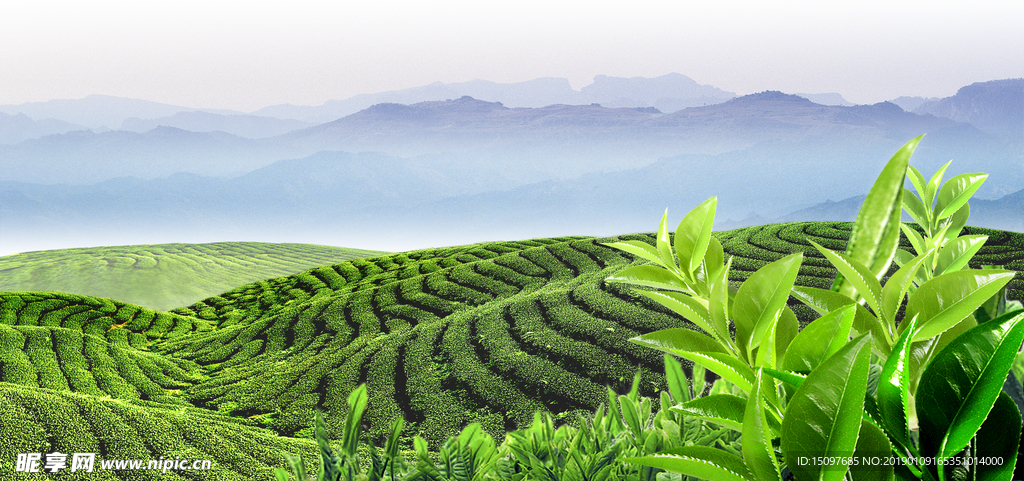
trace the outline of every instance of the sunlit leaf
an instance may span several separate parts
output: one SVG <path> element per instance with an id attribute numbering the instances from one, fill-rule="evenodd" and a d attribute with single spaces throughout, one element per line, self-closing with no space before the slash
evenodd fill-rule
<path id="1" fill-rule="evenodd" d="M 656 246 L 658 254 L 663 264 L 667 266 L 671 271 L 679 270 L 674 256 L 672 250 L 672 246 L 669 232 L 667 228 L 667 208 L 660 222 L 658 231 L 656 237 Z"/>
<path id="2" fill-rule="evenodd" d="M 653 300 L 682 316 L 705 331 L 709 335 L 715 336 L 717 332 L 712 323 L 711 316 L 706 306 L 705 306 L 697 300 L 684 294 L 674 292 L 652 291 L 639 291 L 640 294 Z"/>
<path id="3" fill-rule="evenodd" d="M 943 273 L 956 271 L 965 267 L 973 257 L 984 245 L 989 236 L 979 235 L 968 235 L 961 236 L 951 241 L 941 248 L 938 257 L 937 268 L 935 273 L 938 275 Z"/>
<path id="4" fill-rule="evenodd" d="M 846 305 L 856 304 L 856 311 L 854 319 L 853 328 L 857 333 L 871 332 L 874 345 L 882 355 L 887 356 L 891 347 L 888 340 L 887 330 L 880 320 L 863 307 L 844 295 L 836 292 L 812 287 L 795 286 L 792 290 L 792 295 L 803 302 L 821 315 L 826 314 Z"/>
<path id="5" fill-rule="evenodd" d="M 848 342 L 856 310 L 854 304 L 849 304 L 816 319 L 807 325 L 796 337 L 784 354 L 780 367 L 786 370 L 801 372 L 810 372 L 826 359 L 836 352 Z"/>
<path id="6" fill-rule="evenodd" d="M 717 203 L 717 197 L 712 197 L 696 207 L 687 214 L 679 224 L 675 232 L 675 248 L 679 261 L 680 268 L 691 272 L 695 272 L 705 256 L 711 236 Z"/>
<path id="7" fill-rule="evenodd" d="M 838 269 L 840 273 L 854 288 L 859 297 L 865 299 L 867 303 L 876 313 L 880 312 L 881 283 L 871 270 L 850 256 L 827 249 L 813 241 L 808 241 Z"/>
<path id="8" fill-rule="evenodd" d="M 922 226 L 927 226 L 929 223 L 928 213 L 922 201 L 908 189 L 904 189 L 903 200 L 903 206 L 908 214 L 912 217 L 915 222 Z"/>
<path id="9" fill-rule="evenodd" d="M 732 394 L 712 394 L 707 396 L 697 398 L 672 408 L 672 410 L 709 421 L 737 431 L 742 432 L 742 428 L 746 406 L 746 399 Z"/>
<path id="10" fill-rule="evenodd" d="M 802 261 L 802 253 L 798 252 L 768 264 L 754 272 L 740 287 L 735 297 L 732 312 L 736 330 L 736 342 L 741 348 L 745 348 L 749 356 L 753 349 L 758 346 L 768 329 L 773 329 L 781 310 L 785 307 Z"/>
<path id="11" fill-rule="evenodd" d="M 923 137 L 923 135 L 915 138 L 899 149 L 885 166 L 870 190 L 854 223 L 847 247 L 846 254 L 862 263 L 873 273 L 876 279 L 881 277 L 887 270 L 899 243 L 902 208 L 903 187 L 910 157 Z M 840 274 L 833 285 L 832 290 L 854 297 L 855 289 Z"/>
<path id="12" fill-rule="evenodd" d="M 948 329 L 970 315 L 980 306 L 1002 288 L 1017 274 L 1013 271 L 1001 270 L 962 270 L 944 274 L 934 278 L 921 285 L 910 297 L 907 303 L 906 317 L 918 316 L 918 331 L 914 336 L 914 342 L 930 338 Z"/>
<path id="13" fill-rule="evenodd" d="M 977 173 L 966 173 L 955 176 L 945 183 L 939 191 L 935 209 L 937 213 L 936 218 L 941 219 L 948 217 L 960 209 L 981 186 L 987 178 L 989 174 Z"/>
<path id="14" fill-rule="evenodd" d="M 938 210 L 933 207 L 935 199 L 935 196 L 939 189 L 945 172 L 953 161 L 949 161 L 934 174 L 926 185 L 926 189 L 923 195 L 922 199 L 929 207 L 933 214 Z"/>
<path id="15" fill-rule="evenodd" d="M 881 315 L 891 329 L 895 328 L 896 316 L 897 312 L 912 284 L 917 272 L 925 262 L 932 251 L 928 251 L 908 261 L 903 263 L 901 268 L 892 276 L 887 281 L 882 290 Z"/>
<path id="16" fill-rule="evenodd" d="M 603 245 L 617 249 L 637 256 L 649 261 L 657 263 L 663 267 L 668 268 L 669 266 L 665 264 L 659 255 L 657 249 L 649 244 L 639 241 L 619 241 L 617 242 L 603 243 Z"/>
<path id="17" fill-rule="evenodd" d="M 618 282 L 680 292 L 690 292 L 689 287 L 677 276 L 672 272 L 662 267 L 647 265 L 639 265 L 626 268 L 605 279 L 609 282 Z"/>

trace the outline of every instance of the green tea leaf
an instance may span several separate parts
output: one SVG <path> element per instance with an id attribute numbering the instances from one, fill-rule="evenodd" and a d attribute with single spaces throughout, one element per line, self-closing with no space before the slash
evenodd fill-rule
<path id="1" fill-rule="evenodd" d="M 736 344 L 746 351 L 748 360 L 753 361 L 751 351 L 761 343 L 762 338 L 769 329 L 773 329 L 781 310 L 785 307 L 802 261 L 802 253 L 798 252 L 768 264 L 754 272 L 740 287 L 735 297 L 732 312 L 736 329 Z"/>
<path id="2" fill-rule="evenodd" d="M 856 294 L 865 299 L 874 312 L 880 312 L 881 283 L 871 270 L 852 257 L 825 248 L 813 241 L 808 241 L 838 269 L 840 273 L 854 288 Z"/>
<path id="3" fill-rule="evenodd" d="M 1002 288 L 1017 274 L 1013 271 L 1001 270 L 962 270 L 944 274 L 929 280 L 920 286 L 910 297 L 907 303 L 906 317 L 918 316 L 918 331 L 914 336 L 914 342 L 930 338 L 948 329 L 970 315 L 980 306 Z"/>
<path id="4" fill-rule="evenodd" d="M 947 235 L 952 238 L 957 237 L 966 225 L 970 215 L 970 207 L 969 203 L 965 203 L 958 211 L 951 216 L 941 221 L 939 221 L 938 226 L 940 228 L 948 226 Z"/>
<path id="5" fill-rule="evenodd" d="M 923 203 L 929 211 L 932 205 L 932 200 L 927 199 L 925 195 L 927 190 L 926 188 L 927 182 L 922 174 L 918 169 L 911 165 L 908 165 L 906 176 L 914 187 Z"/>
<path id="6" fill-rule="evenodd" d="M 727 348 L 718 341 L 705 334 L 686 328 L 669 328 L 634 337 L 630 341 L 660 350 L 671 349 L 706 351 L 727 353 Z M 706 329 L 706 327 L 694 322 L 700 327 Z"/>
<path id="7" fill-rule="evenodd" d="M 935 356 L 922 375 L 916 394 L 916 402 L 921 431 L 921 455 L 948 458 L 963 449 L 978 431 L 996 402 L 1012 363 L 1024 339 L 1024 313 L 1010 313 L 974 327 L 952 341 Z"/>
<path id="8" fill-rule="evenodd" d="M 922 254 L 928 250 L 925 239 L 918 232 L 907 225 L 903 224 L 901 228 L 917 254 Z"/>
<path id="9" fill-rule="evenodd" d="M 904 266 L 916 256 L 907 251 L 902 249 L 898 249 L 894 257 L 895 262 L 900 266 Z"/>
<path id="10" fill-rule="evenodd" d="M 923 137 L 923 134 L 910 141 L 898 150 L 883 169 L 870 190 L 855 221 L 847 247 L 846 254 L 863 264 L 873 273 L 875 278 L 879 278 L 887 271 L 899 242 L 902 208 L 903 187 L 910 157 Z M 855 289 L 839 274 L 831 289 L 853 298 Z"/>
<path id="11" fill-rule="evenodd" d="M 617 242 L 605 243 L 601 244 L 613 248 L 632 254 L 641 258 L 658 264 L 665 268 L 669 268 L 660 257 L 656 248 L 646 243 L 638 241 L 619 241 Z"/>
<path id="12" fill-rule="evenodd" d="M 862 419 L 858 438 L 856 444 L 855 454 L 856 459 L 869 459 L 875 457 L 887 458 L 892 455 L 892 447 L 884 432 L 880 428 L 870 421 Z M 878 465 L 866 463 L 858 463 L 850 466 L 849 470 L 853 481 L 888 481 L 894 478 L 894 467 L 891 463 Z"/>
<path id="13" fill-rule="evenodd" d="M 717 204 L 717 197 L 712 197 L 696 207 L 687 214 L 679 224 L 675 233 L 675 248 L 679 261 L 679 267 L 692 273 L 696 272 L 706 253 L 711 236 Z"/>
<path id="14" fill-rule="evenodd" d="M 935 273 L 938 274 L 957 271 L 968 265 L 968 263 L 973 257 L 983 246 L 987 240 L 989 236 L 979 235 L 969 235 L 959 237 L 943 246 L 939 252 L 937 266 Z"/>
<path id="15" fill-rule="evenodd" d="M 908 422 L 909 416 L 909 360 L 911 349 L 910 334 L 915 330 L 916 318 L 911 318 L 908 328 L 897 341 L 893 349 L 883 366 L 876 393 L 878 410 L 885 430 L 899 443 L 905 447 L 910 445 L 910 434 Z"/>
<path id="16" fill-rule="evenodd" d="M 754 381 L 754 372 L 745 362 L 730 355 L 717 352 L 707 352 L 685 351 L 672 349 L 671 352 L 702 366 L 718 375 L 722 378 L 736 386 L 745 392 L 749 392 Z M 695 392 L 697 388 L 698 381 L 695 385 Z"/>
<path id="17" fill-rule="evenodd" d="M 824 466 L 819 463 L 798 463 L 798 457 L 851 457 L 856 447 L 863 409 L 864 397 L 867 386 L 869 355 L 869 338 L 864 334 L 853 340 L 811 372 L 791 398 L 782 423 L 782 450 L 788 466 L 798 479 L 816 479 L 822 481 L 840 481 L 845 475 L 848 465 Z"/>
<path id="18" fill-rule="evenodd" d="M 660 267 L 648 265 L 639 265 L 626 268 L 607 278 L 607 282 L 618 282 L 644 286 L 667 290 L 682 292 L 690 292 L 689 287 L 679 277 L 669 270 Z"/>
<path id="19" fill-rule="evenodd" d="M 763 368 L 764 372 L 794 388 L 798 388 L 806 378 L 808 376 L 805 374 L 794 372 L 777 370 L 768 368 Z"/>
<path id="20" fill-rule="evenodd" d="M 672 410 L 691 416 L 707 420 L 736 431 L 743 432 L 744 413 L 746 408 L 746 400 L 733 394 L 713 394 L 697 398 L 672 408 Z"/>
<path id="21" fill-rule="evenodd" d="M 763 392 L 774 388 L 773 382 L 764 379 L 764 372 L 759 368 L 756 373 L 755 381 L 747 399 L 744 413 L 741 438 L 743 458 L 759 481 L 768 480 L 781 480 L 780 468 L 776 459 L 772 441 L 773 437 L 764 413 L 763 404 Z"/>
<path id="22" fill-rule="evenodd" d="M 640 420 L 639 409 L 630 397 L 624 395 L 620 395 L 619 398 L 620 409 L 623 421 L 630 429 L 635 439 L 642 440 L 643 435 L 642 431 L 643 427 Z"/>
<path id="23" fill-rule="evenodd" d="M 903 200 L 903 206 L 906 211 L 913 219 L 916 222 L 923 227 L 929 226 L 929 219 L 928 212 L 921 200 L 908 189 L 904 189 Z"/>
<path id="24" fill-rule="evenodd" d="M 1017 459 L 1022 424 L 1020 410 L 1010 396 L 1004 392 L 1000 392 L 988 416 L 975 437 L 977 444 L 977 457 L 981 459 L 998 460 L 997 462 L 986 462 L 977 464 L 977 481 L 993 481 L 1011 479 Z"/>
<path id="25" fill-rule="evenodd" d="M 978 324 L 972 314 L 949 329 L 936 336 L 926 340 L 911 342 L 910 367 L 910 393 L 915 393 L 917 389 L 917 384 L 925 368 L 931 361 L 933 357 L 952 341 Z"/>
<path id="26" fill-rule="evenodd" d="M 938 197 L 935 208 L 938 213 L 936 218 L 941 220 L 953 214 L 969 201 L 971 196 L 977 191 L 987 178 L 989 174 L 979 173 L 968 173 L 958 175 L 952 178 L 942 186 L 938 193 Z"/>
<path id="27" fill-rule="evenodd" d="M 724 250 L 719 240 L 712 236 L 709 241 L 707 251 L 701 264 L 696 274 L 697 280 L 700 283 L 707 284 L 714 280 L 723 267 L 724 263 Z"/>
<path id="28" fill-rule="evenodd" d="M 933 251 L 927 251 L 914 258 L 903 263 L 901 268 L 892 276 L 888 280 L 882 290 L 881 314 L 882 318 L 888 325 L 890 330 L 894 330 L 897 312 L 912 284 L 917 272 Z"/>
<path id="29" fill-rule="evenodd" d="M 821 315 L 826 314 L 846 305 L 856 304 L 853 328 L 857 333 L 871 332 L 874 345 L 882 355 L 887 356 L 891 348 L 887 330 L 881 321 L 864 308 L 845 295 L 831 291 L 812 287 L 796 286 L 792 289 L 792 295 L 803 302 Z"/>
<path id="30" fill-rule="evenodd" d="M 361 428 L 363 416 L 366 410 L 368 401 L 367 389 L 365 384 L 362 384 L 350 394 L 347 401 L 349 408 L 345 423 L 343 445 L 343 452 L 350 456 L 355 456 L 357 451 L 359 439 L 359 433 Z"/>
<path id="31" fill-rule="evenodd" d="M 755 476 L 750 471 L 743 459 L 737 456 L 716 448 L 704 446 L 685 446 L 666 450 L 650 456 L 621 458 L 623 462 L 639 464 L 709 480 L 722 481 L 755 481 Z"/>
<path id="32" fill-rule="evenodd" d="M 922 200 L 925 201 L 933 213 L 937 210 L 933 206 L 935 199 L 935 194 L 939 189 L 945 172 L 951 164 L 952 161 L 949 161 L 934 174 L 925 187 L 926 189 Z"/>
<path id="33" fill-rule="evenodd" d="M 667 208 L 660 222 L 659 228 L 656 237 L 656 247 L 663 264 L 667 266 L 671 270 L 675 271 L 679 269 L 672 251 L 672 246 L 669 232 L 667 229 Z"/>
<path id="34" fill-rule="evenodd" d="M 689 383 L 681 364 L 673 355 L 667 353 L 663 355 L 666 374 L 666 380 L 672 400 L 676 403 L 683 403 L 691 400 L 691 391 Z M 663 404 L 662 409 L 668 408 Z"/>
<path id="35" fill-rule="evenodd" d="M 799 322 L 791 308 L 787 305 L 782 310 L 775 328 L 775 334 L 776 350 L 777 356 L 783 355 L 797 335 L 800 329 Z"/>
<path id="36" fill-rule="evenodd" d="M 852 303 L 837 309 L 811 322 L 799 333 L 785 353 L 780 365 L 782 369 L 799 372 L 810 372 L 826 359 L 832 355 L 848 342 L 856 310 Z"/>
<path id="37" fill-rule="evenodd" d="M 711 326 L 716 334 L 716 337 L 719 341 L 733 349 L 734 347 L 729 329 L 729 292 L 728 275 L 731 268 L 732 260 L 731 256 L 723 268 L 712 281 L 708 306 Z"/>

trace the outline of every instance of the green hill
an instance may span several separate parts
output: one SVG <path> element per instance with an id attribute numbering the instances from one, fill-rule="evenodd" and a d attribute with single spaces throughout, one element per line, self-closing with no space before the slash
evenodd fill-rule
<path id="1" fill-rule="evenodd" d="M 316 266 L 383 254 L 383 252 L 305 244 L 278 244 L 247 242 L 224 242 L 204 244 L 170 244 L 83 248 L 30 252 L 0 257 L 0 291 L 60 291 L 115 299 L 156 309 L 168 309 L 190 304 L 240 285 L 268 278 L 297 273 Z"/>
<path id="2" fill-rule="evenodd" d="M 310 435 L 314 409 L 323 409 L 330 433 L 339 436 L 348 393 L 362 382 L 369 386 L 368 434 L 379 445 L 395 415 L 409 420 L 404 436 L 421 435 L 435 446 L 469 422 L 479 422 L 495 436 L 526 424 L 535 410 L 546 409 L 565 421 L 606 401 L 605 385 L 624 391 L 638 368 L 644 373 L 641 392 L 650 395 L 665 386 L 660 354 L 626 341 L 639 334 L 688 323 L 624 286 L 605 283 L 604 278 L 639 260 L 599 244 L 611 240 L 579 237 L 490 243 L 406 252 L 327 265 L 293 275 L 259 281 L 166 313 L 105 299 L 50 292 L 0 294 L 0 436 L 18 441 L 11 447 L 0 448 L 0 479 L 10 474 L 16 452 L 93 451 L 110 458 L 145 458 L 175 455 L 213 460 L 219 472 L 159 479 L 271 479 L 270 467 L 283 466 L 282 451 L 313 450 Z M 829 287 L 835 272 L 808 242 L 808 238 L 833 249 L 844 249 L 850 223 L 796 223 L 752 227 L 715 234 L 728 254 L 735 256 L 731 281 L 738 282 L 764 264 L 800 250 L 806 255 L 797 284 Z M 1024 234 L 969 228 L 967 233 L 991 236 L 975 262 L 1024 270 Z M 1024 281 L 1015 278 L 1009 285 L 1011 298 L 1024 298 Z M 794 309 L 805 323 L 810 313 L 793 300 Z M 652 235 L 636 234 L 619 238 L 653 241 Z"/>

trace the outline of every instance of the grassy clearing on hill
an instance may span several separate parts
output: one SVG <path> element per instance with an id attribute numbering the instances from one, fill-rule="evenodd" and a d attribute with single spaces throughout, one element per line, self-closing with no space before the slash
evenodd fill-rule
<path id="1" fill-rule="evenodd" d="M 364 257 L 380 255 L 385 252 L 305 244 L 278 244 L 247 242 L 224 242 L 204 244 L 169 244 L 82 248 L 32 252 L 0 257 L 0 291 L 60 291 L 114 299 L 155 309 L 164 310 L 190 304 L 246 283 L 303 271 L 312 267 Z"/>
<path id="2" fill-rule="evenodd" d="M 628 287 L 603 281 L 637 259 L 599 244 L 611 240 L 577 237 L 480 244 L 406 252 L 325 265 L 298 274 L 261 280 L 165 313 L 105 299 L 50 292 L 0 293 L 0 436 L 19 440 L 15 450 L 0 451 L 0 478 L 11 471 L 15 452 L 66 450 L 95 451 L 102 457 L 142 458 L 175 455 L 212 458 L 219 471 L 208 479 L 272 479 L 271 468 L 284 465 L 281 452 L 311 452 L 313 409 L 323 409 L 332 439 L 341 432 L 348 394 L 362 382 L 369 388 L 368 434 L 379 446 L 396 415 L 406 418 L 405 447 L 413 434 L 423 436 L 434 448 L 468 423 L 477 422 L 500 440 L 506 431 L 526 426 L 537 409 L 548 410 L 567 423 L 606 400 L 605 385 L 625 391 L 638 368 L 643 373 L 642 394 L 652 395 L 665 387 L 661 354 L 626 341 L 637 335 L 688 323 Z M 734 258 L 730 281 L 737 283 L 763 265 L 800 250 L 806 257 L 796 284 L 828 288 L 836 272 L 807 240 L 835 249 L 844 249 L 850 223 L 821 222 L 758 226 L 714 234 Z M 1024 271 L 1024 234 L 969 228 L 967 233 L 991 236 L 974 261 Z M 1008 286 L 1010 298 L 1024 299 L 1024 281 L 1015 278 Z M 813 318 L 801 303 L 789 302 L 803 323 Z M 619 238 L 653 241 L 652 235 L 638 234 Z"/>

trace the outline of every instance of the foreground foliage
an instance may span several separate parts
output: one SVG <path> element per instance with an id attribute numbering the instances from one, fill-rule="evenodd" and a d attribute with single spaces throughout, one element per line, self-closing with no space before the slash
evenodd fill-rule
<path id="1" fill-rule="evenodd" d="M 800 480 L 879 479 L 1008 479 L 1013 473 L 1021 432 L 1021 412 L 1003 387 L 1024 338 L 1024 311 L 1005 301 L 1004 289 L 1016 273 L 999 269 L 964 269 L 988 238 L 960 235 L 969 214 L 968 199 L 986 178 L 981 174 L 962 174 L 940 187 L 944 167 L 928 182 L 908 163 L 920 137 L 906 144 L 891 158 L 868 194 L 843 254 L 811 242 L 839 271 L 830 290 L 793 286 L 803 254 L 795 253 L 757 270 L 736 290 L 726 282 L 732 259 L 725 260 L 721 246 L 710 236 L 716 203 L 714 197 L 687 214 L 675 232 L 674 250 L 663 216 L 655 246 L 634 242 L 609 244 L 655 263 L 623 270 L 610 280 L 659 289 L 642 293 L 695 323 L 703 332 L 675 328 L 640 336 L 631 341 L 690 359 L 735 384 L 743 392 L 712 417 L 693 409 L 692 401 L 682 408 L 704 419 L 725 418 L 742 436 L 742 456 L 690 446 L 626 460 L 707 479 L 780 480 L 787 470 Z M 822 315 L 797 334 L 795 317 L 785 304 L 791 294 Z M 909 237 L 917 256 L 899 250 L 901 267 L 881 285 L 898 250 L 901 230 Z M 924 236 L 899 222 L 904 205 L 922 228 Z M 909 167 L 919 198 L 902 187 Z M 876 459 L 899 461 L 876 466 Z"/>

